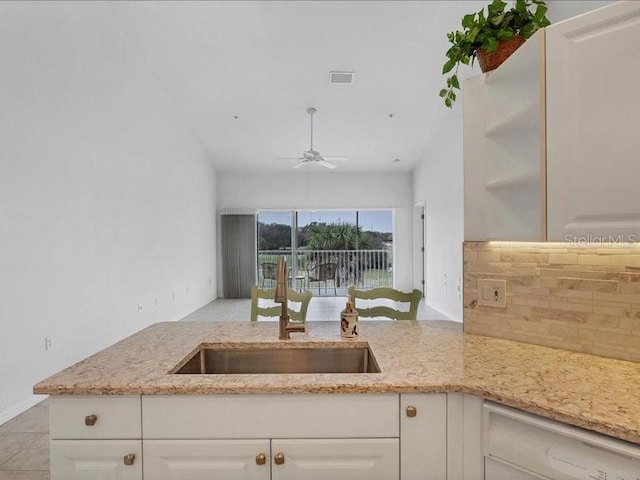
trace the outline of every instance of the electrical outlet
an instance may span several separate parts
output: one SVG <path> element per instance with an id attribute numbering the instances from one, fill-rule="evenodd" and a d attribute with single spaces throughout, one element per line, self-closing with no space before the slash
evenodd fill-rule
<path id="1" fill-rule="evenodd" d="M 478 296 L 478 305 L 483 306 L 487 306 L 499 308 L 506 308 L 506 280 L 488 279 L 479 279 L 477 284 Z"/>
<path id="2" fill-rule="evenodd" d="M 52 346 L 52 338 L 47 336 L 46 338 L 45 336 L 45 351 L 47 351 L 51 350 Z"/>
<path id="3" fill-rule="evenodd" d="M 461 289 L 462 291 L 461 282 L 461 278 L 459 275 L 457 281 L 456 290 L 457 300 L 461 300 Z"/>
<path id="4" fill-rule="evenodd" d="M 137 309 L 139 313 L 142 313 L 143 311 L 143 304 L 138 304 L 138 305 Z"/>
<path id="5" fill-rule="evenodd" d="M 445 293 L 447 293 L 448 281 L 447 273 L 443 273 L 443 289 Z"/>
<path id="6" fill-rule="evenodd" d="M 155 306 L 159 306 L 159 297 L 156 296 L 155 299 Z"/>
<path id="7" fill-rule="evenodd" d="M 172 292 L 172 300 L 176 301 L 174 300 L 176 300 L 176 296 L 175 292 Z"/>

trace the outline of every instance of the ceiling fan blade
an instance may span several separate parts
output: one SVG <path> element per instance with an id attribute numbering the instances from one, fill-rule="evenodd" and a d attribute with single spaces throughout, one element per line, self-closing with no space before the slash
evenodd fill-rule
<path id="1" fill-rule="evenodd" d="M 275 160 L 303 160 L 303 158 L 301 157 L 276 157 Z"/>
<path id="2" fill-rule="evenodd" d="M 292 169 L 296 169 L 299 168 L 308 163 L 308 161 L 303 161 L 305 160 L 301 161 L 292 167 Z"/>
<path id="3" fill-rule="evenodd" d="M 317 163 L 322 166 L 326 168 L 333 169 L 337 168 L 336 165 L 334 165 L 330 163 L 325 160 L 318 160 Z"/>
<path id="4" fill-rule="evenodd" d="M 349 158 L 347 157 L 338 157 L 326 156 L 321 157 L 325 160 L 332 161 L 349 161 Z"/>

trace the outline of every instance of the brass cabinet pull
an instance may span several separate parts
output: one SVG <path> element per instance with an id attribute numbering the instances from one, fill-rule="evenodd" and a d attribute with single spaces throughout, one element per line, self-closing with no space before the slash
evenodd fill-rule
<path id="1" fill-rule="evenodd" d="M 266 463 L 267 458 L 265 454 L 263 453 L 261 453 L 257 455 L 255 460 L 257 465 L 265 465 Z"/>
<path id="2" fill-rule="evenodd" d="M 277 465 L 281 465 L 285 463 L 285 457 L 283 453 L 277 453 L 274 457 L 274 463 Z"/>
<path id="3" fill-rule="evenodd" d="M 88 426 L 93 426 L 95 425 L 97 420 L 97 416 L 95 415 L 89 415 L 85 417 L 85 425 Z"/>
<path id="4" fill-rule="evenodd" d="M 417 415 L 417 411 L 416 407 L 412 406 L 408 406 L 406 409 L 406 413 L 407 417 L 416 417 Z"/>
<path id="5" fill-rule="evenodd" d="M 133 465 L 135 460 L 135 454 L 134 454 L 131 453 L 124 456 L 124 465 L 129 466 Z"/>

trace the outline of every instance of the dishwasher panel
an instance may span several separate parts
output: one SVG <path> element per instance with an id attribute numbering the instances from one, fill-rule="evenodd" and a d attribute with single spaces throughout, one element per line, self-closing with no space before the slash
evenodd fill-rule
<path id="1" fill-rule="evenodd" d="M 509 465 L 491 457 L 487 457 L 485 460 L 485 480 L 549 480 L 545 477 L 540 476 L 511 465 Z"/>
<path id="2" fill-rule="evenodd" d="M 483 405 L 483 453 L 485 457 L 486 480 L 507 478 L 500 473 L 510 464 L 530 474 L 554 480 L 640 480 L 640 446 L 536 416 L 487 402 Z M 497 467 L 488 461 L 493 459 L 501 464 Z"/>

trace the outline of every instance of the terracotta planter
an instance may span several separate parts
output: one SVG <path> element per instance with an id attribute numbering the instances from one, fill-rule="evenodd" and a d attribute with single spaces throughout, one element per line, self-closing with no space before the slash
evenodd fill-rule
<path id="1" fill-rule="evenodd" d="M 488 72 L 497 68 L 514 52 L 525 42 L 525 38 L 521 36 L 516 36 L 512 38 L 498 43 L 498 49 L 492 52 L 486 52 L 483 48 L 477 49 L 476 56 L 482 72 Z"/>

